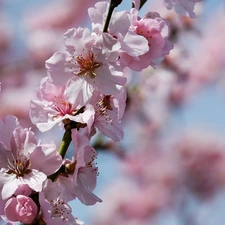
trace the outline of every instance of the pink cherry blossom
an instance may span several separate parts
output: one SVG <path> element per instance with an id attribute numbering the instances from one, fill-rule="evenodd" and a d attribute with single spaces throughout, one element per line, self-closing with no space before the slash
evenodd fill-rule
<path id="1" fill-rule="evenodd" d="M 79 134 L 77 130 L 72 129 L 72 138 L 75 148 L 75 154 L 72 162 L 66 161 L 65 164 L 69 171 L 69 177 L 62 176 L 58 177 L 58 181 L 60 185 L 64 190 L 64 196 L 66 200 L 71 200 L 77 197 L 80 201 L 86 205 L 93 205 L 97 202 L 101 202 L 102 200 L 96 196 L 93 192 L 96 186 L 97 181 L 98 169 L 93 161 L 96 159 L 97 153 L 93 147 L 91 147 L 88 139 L 86 136 Z"/>
<path id="2" fill-rule="evenodd" d="M 40 87 L 37 91 L 37 96 L 38 100 L 32 100 L 31 103 L 30 116 L 33 123 L 37 126 L 39 130 L 43 132 L 48 130 L 52 128 L 57 123 L 61 125 L 64 121 L 65 124 L 68 120 L 78 122 L 83 124 L 88 123 L 92 123 L 94 119 L 94 111 L 93 107 L 89 104 L 85 105 L 84 101 L 82 101 L 82 96 L 78 95 L 81 94 L 72 89 L 67 90 L 65 86 L 57 86 L 49 82 L 47 78 L 43 78 Z"/>
<path id="3" fill-rule="evenodd" d="M 122 140 L 124 135 L 123 128 L 121 123 L 121 119 L 123 116 L 126 105 L 126 91 L 124 87 L 118 94 L 114 95 L 102 95 L 98 92 L 94 92 L 91 102 L 93 105 L 95 109 L 95 117 L 94 121 L 93 126 L 97 128 L 105 135 L 113 140 L 118 142 L 118 141 Z"/>
<path id="4" fill-rule="evenodd" d="M 207 198 L 213 195 L 219 190 L 224 189 L 225 183 L 225 145 L 223 141 L 214 133 L 204 130 L 190 130 L 187 132 L 182 136 L 181 136 L 173 150 L 176 155 L 174 157 L 178 156 L 182 180 L 183 184 L 197 196 L 203 198 Z"/>
<path id="5" fill-rule="evenodd" d="M 10 128 L 12 132 L 6 133 L 5 139 L 0 140 L 0 157 L 1 155 L 0 164 L 0 187 L 2 199 L 6 199 L 13 195 L 20 186 L 26 184 L 32 189 L 37 192 L 42 190 L 42 184 L 47 177 L 49 175 L 55 172 L 61 165 L 62 161 L 61 156 L 57 153 L 55 143 L 43 144 L 37 143 L 34 133 L 29 129 L 20 127 L 16 125 L 13 130 Z M 15 118 L 11 116 L 11 121 L 4 119 L 6 121 L 0 120 L 0 129 L 3 133 L 3 128 L 11 125 L 12 122 L 15 122 Z"/>
<path id="6" fill-rule="evenodd" d="M 2 145 L 5 149 L 10 150 L 10 143 L 13 133 L 13 131 L 15 128 L 20 126 L 18 119 L 14 116 L 10 115 L 4 118 L 0 119 L 0 146 Z"/>
<path id="7" fill-rule="evenodd" d="M 141 71 L 142 69 L 146 68 L 150 65 L 153 67 L 157 66 L 164 58 L 165 55 L 169 54 L 169 51 L 173 48 L 173 44 L 168 40 L 169 36 L 169 26 L 168 21 L 162 19 L 158 13 L 154 12 L 154 13 L 150 12 L 146 14 L 144 18 L 140 19 L 138 16 L 138 12 L 135 8 L 131 10 L 132 20 L 132 25 L 130 29 L 134 31 L 138 34 L 146 38 L 147 42 L 148 40 L 149 51 L 146 53 L 137 57 L 132 57 L 126 53 L 121 53 L 120 56 L 122 65 L 127 66 L 133 70 L 137 71 Z"/>
<path id="8" fill-rule="evenodd" d="M 75 81 L 68 85 L 73 85 L 73 88 L 82 90 L 86 95 L 88 100 L 89 99 L 94 89 L 98 89 L 102 93 L 108 95 L 118 93 L 121 88 L 125 84 L 126 80 L 118 63 L 118 54 L 116 46 L 117 41 L 111 37 L 111 35 L 105 33 L 101 35 L 97 35 L 93 36 L 91 32 L 86 28 L 71 28 L 64 35 L 66 50 L 66 52 L 56 52 L 51 58 L 46 61 L 46 66 L 51 81 L 57 85 L 66 85 L 69 79 Z"/>
<path id="9" fill-rule="evenodd" d="M 44 220 L 46 224 L 51 225 L 82 225 L 83 223 L 76 218 L 70 213 L 72 213 L 72 209 L 71 208 L 63 198 L 61 189 L 57 182 L 52 182 L 51 180 L 47 180 L 44 184 L 43 190 L 40 194 L 39 200 L 40 204 L 41 211 L 43 219 Z"/>
<path id="10" fill-rule="evenodd" d="M 189 15 L 191 18 L 195 18 L 196 16 L 194 12 L 193 12 L 195 5 L 197 2 L 201 2 L 203 0 L 164 0 L 167 8 L 170 9 L 174 8 L 177 13 L 181 15 L 185 16 Z"/>
<path id="11" fill-rule="evenodd" d="M 118 41 L 120 45 L 120 49 L 119 52 L 125 52 L 131 56 L 133 57 L 137 56 L 142 55 L 148 51 L 149 50 L 148 43 L 148 42 L 145 37 L 144 37 L 129 29 L 131 25 L 130 14 L 128 11 L 124 11 L 118 12 L 114 11 L 107 32 L 114 38 Z M 98 34 L 102 33 L 103 27 L 105 23 L 106 17 L 108 11 L 109 5 L 109 3 L 105 2 L 97 2 L 94 7 L 89 8 L 88 13 L 89 11 L 89 17 L 91 18 L 93 31 L 97 33 Z"/>
<path id="12" fill-rule="evenodd" d="M 18 195 L 15 197 L 10 198 L 7 202 L 6 202 L 4 210 L 6 218 L 10 221 L 13 222 L 20 222 L 25 224 L 29 224 L 32 223 L 36 216 L 38 211 L 38 207 L 37 206 L 31 198 L 23 195 Z"/>

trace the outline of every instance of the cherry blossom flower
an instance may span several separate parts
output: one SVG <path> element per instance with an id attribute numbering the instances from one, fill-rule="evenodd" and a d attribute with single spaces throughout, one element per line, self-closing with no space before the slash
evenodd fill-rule
<path id="1" fill-rule="evenodd" d="M 109 35 L 105 33 L 101 35 L 94 35 L 86 28 L 71 28 L 64 35 L 64 40 L 67 52 L 56 52 L 51 58 L 46 61 L 46 67 L 51 81 L 57 85 L 64 85 L 68 83 L 68 80 L 73 80 L 68 85 L 77 90 L 79 89 L 85 94 L 86 98 L 85 100 L 89 99 L 94 89 L 98 89 L 102 93 L 108 95 L 118 93 L 127 80 L 123 75 L 121 68 L 118 63 L 118 48 L 115 44 L 118 42 Z"/>
<path id="2" fill-rule="evenodd" d="M 95 117 L 94 121 L 93 126 L 97 128 L 105 135 L 113 140 L 118 142 L 118 141 L 122 140 L 124 135 L 123 128 L 121 123 L 121 119 L 123 116 L 125 110 L 126 102 L 126 91 L 125 89 L 121 89 L 120 93 L 119 93 L 115 95 L 102 95 L 98 92 L 94 92 L 91 102 L 93 105 L 95 109 Z"/>
<path id="3" fill-rule="evenodd" d="M 79 134 L 77 130 L 72 129 L 72 138 L 75 148 L 75 153 L 74 157 L 71 162 L 67 159 L 64 164 L 67 169 L 69 176 L 59 176 L 57 180 L 60 184 L 60 185 L 64 190 L 63 195 L 66 200 L 71 200 L 77 197 L 80 201 L 86 205 L 93 205 L 97 202 L 101 202 L 102 200 L 92 193 L 96 186 L 98 171 L 98 169 L 93 161 L 96 159 L 97 153 L 93 147 L 91 147 L 88 139 L 86 136 Z"/>
<path id="4" fill-rule="evenodd" d="M 71 208 L 63 198 L 62 194 L 62 190 L 57 182 L 52 182 L 51 180 L 47 180 L 44 184 L 43 190 L 40 194 L 39 200 L 40 202 L 40 206 L 42 215 L 42 219 L 44 220 L 46 224 L 51 225 L 82 225 L 83 223 L 76 218 L 70 213 L 72 213 L 72 209 Z"/>
<path id="5" fill-rule="evenodd" d="M 174 8 L 177 13 L 181 15 L 185 16 L 189 15 L 191 18 L 195 18 L 196 16 L 194 12 L 193 12 L 195 5 L 197 2 L 201 2 L 203 0 L 164 0 L 167 8 L 170 9 Z"/>
<path id="6" fill-rule="evenodd" d="M 0 119 L 0 143 L 5 149 L 10 150 L 10 143 L 13 133 L 13 131 L 15 128 L 20 126 L 18 119 L 14 116 L 9 115 L 4 118 Z"/>
<path id="7" fill-rule="evenodd" d="M 120 54 L 120 58 L 122 65 L 127 66 L 133 70 L 137 71 L 141 71 L 142 69 L 146 68 L 150 65 L 153 67 L 157 66 L 164 58 L 165 55 L 169 54 L 169 51 L 173 48 L 173 44 L 168 40 L 169 36 L 169 26 L 168 21 L 162 19 L 158 13 L 154 12 L 150 12 L 146 14 L 144 18 L 140 19 L 138 16 L 138 12 L 135 8 L 131 10 L 132 20 L 132 26 L 129 28 L 134 31 L 138 34 L 146 38 L 147 42 L 148 40 L 149 51 L 146 53 L 137 57 L 132 57 L 125 52 Z"/>
<path id="8" fill-rule="evenodd" d="M 8 200 L 5 205 L 4 210 L 6 218 L 11 222 L 20 222 L 26 224 L 31 224 L 35 218 L 37 214 L 38 210 L 38 208 L 37 206 L 31 198 L 23 195 L 18 195 L 15 197 L 13 197 Z"/>
<path id="9" fill-rule="evenodd" d="M 65 86 L 57 86 L 49 82 L 47 78 L 43 78 L 40 87 L 37 91 L 38 100 L 31 101 L 30 116 L 33 123 L 37 126 L 39 130 L 43 132 L 51 129 L 56 123 L 62 124 L 63 122 L 67 124 L 67 120 L 73 121 L 84 124 L 88 123 L 92 123 L 94 119 L 94 111 L 93 107 L 89 104 L 85 105 L 86 104 L 82 101 L 82 97 L 72 89 L 67 90 Z"/>
<path id="10" fill-rule="evenodd" d="M 2 199 L 6 199 L 12 196 L 21 185 L 27 184 L 33 190 L 38 192 L 42 190 L 42 184 L 47 177 L 49 175 L 55 172 L 61 165 L 62 161 L 61 156 L 57 153 L 55 143 L 43 144 L 37 143 L 34 133 L 29 129 L 25 128 L 25 129 L 15 123 L 17 118 L 11 116 L 0 120 L 0 128 L 1 132 L 5 135 L 1 135 L 0 142 L 0 157 L 1 155 L 0 164 L 0 187 Z"/>
<path id="11" fill-rule="evenodd" d="M 111 18 L 107 33 L 108 33 L 119 42 L 120 46 L 120 48 L 119 52 L 125 52 L 131 56 L 134 57 L 145 54 L 149 49 L 148 42 L 145 37 L 144 37 L 129 29 L 131 25 L 130 14 L 128 11 L 125 11 L 117 12 L 115 10 Z M 105 2 L 97 2 L 93 8 L 92 7 L 88 9 L 90 19 L 92 20 L 92 26 L 93 32 L 97 33 L 98 34 L 102 33 L 103 27 L 105 23 L 106 17 L 108 11 L 109 3 Z M 122 23 L 120 22 L 123 21 Z"/>

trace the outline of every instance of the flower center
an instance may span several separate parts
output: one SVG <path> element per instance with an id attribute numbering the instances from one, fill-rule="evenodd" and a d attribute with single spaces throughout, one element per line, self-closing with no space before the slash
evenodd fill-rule
<path id="1" fill-rule="evenodd" d="M 94 76 L 98 76 L 97 75 L 95 71 L 97 68 L 101 66 L 99 62 L 95 62 L 94 60 L 94 56 L 92 52 L 89 52 L 87 57 L 85 58 L 81 55 L 82 56 L 77 56 L 76 60 L 79 65 L 80 69 L 78 73 L 76 75 L 78 76 L 89 75 L 92 79 L 96 77 Z"/>
<path id="2" fill-rule="evenodd" d="M 148 42 L 148 45 L 151 46 L 151 44 L 153 36 L 152 37 L 153 33 L 153 32 L 148 29 L 148 28 L 144 26 L 141 26 L 137 28 L 136 33 L 146 38 Z"/>
<path id="3" fill-rule="evenodd" d="M 67 203 L 60 199 L 55 199 L 57 200 L 52 200 L 51 202 L 52 208 L 53 206 L 52 211 L 52 218 L 57 217 L 55 218 L 60 218 L 64 221 L 67 221 L 69 219 L 69 215 L 70 215 L 72 211 L 70 207 Z"/>
<path id="4" fill-rule="evenodd" d="M 59 97 L 55 96 L 54 101 L 54 106 L 55 110 L 59 112 L 59 116 L 63 116 L 67 114 L 72 114 L 72 107 L 71 103 L 70 103 L 66 101 L 61 97 Z"/>
<path id="5" fill-rule="evenodd" d="M 15 157 L 12 153 L 12 156 L 11 161 L 8 157 L 8 161 L 7 165 L 9 169 L 7 172 L 7 174 L 16 174 L 16 178 L 21 177 L 22 177 L 26 174 L 29 174 L 31 171 L 30 167 L 31 163 L 30 163 L 29 159 L 26 158 L 26 156 L 18 154 Z"/>

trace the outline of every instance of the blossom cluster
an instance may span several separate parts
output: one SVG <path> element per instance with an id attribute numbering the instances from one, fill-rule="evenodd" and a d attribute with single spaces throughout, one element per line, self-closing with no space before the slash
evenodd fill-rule
<path id="1" fill-rule="evenodd" d="M 83 223 L 72 215 L 72 210 L 68 203 L 76 198 L 86 205 L 93 205 L 102 200 L 93 193 L 97 183 L 98 171 L 96 164 L 97 152 L 91 145 L 91 139 L 98 131 L 115 142 L 121 141 L 124 135 L 122 121 L 126 106 L 126 83 L 127 79 L 123 69 L 128 68 L 134 71 L 141 71 L 149 66 L 156 68 L 173 47 L 173 43 L 169 40 L 170 30 L 169 22 L 161 17 L 158 12 L 149 12 L 142 19 L 138 16 L 140 1 L 134 1 L 134 7 L 128 11 L 113 12 L 108 23 L 109 10 L 114 8 L 122 1 L 111 1 L 111 3 L 105 2 L 99 2 L 87 10 L 92 24 L 90 29 L 86 27 L 71 28 L 64 33 L 64 49 L 53 54 L 46 62 L 47 76 L 43 77 L 36 91 L 36 99 L 32 100 L 30 106 L 30 118 L 33 124 L 42 132 L 47 132 L 57 125 L 65 132 L 61 145 L 57 146 L 52 142 L 43 144 L 37 140 L 34 132 L 29 128 L 22 127 L 17 118 L 11 115 L 0 119 L 0 216 L 9 224 L 15 224 L 19 222 L 26 224 L 44 224 L 53 225 L 57 224 L 74 225 Z M 69 159 L 64 157 L 71 141 L 73 145 L 73 157 Z M 189 7 L 189 1 L 183 1 L 187 7 L 184 7 L 191 17 L 195 1 Z M 167 8 L 179 5 L 179 1 L 175 2 L 165 1 Z"/>

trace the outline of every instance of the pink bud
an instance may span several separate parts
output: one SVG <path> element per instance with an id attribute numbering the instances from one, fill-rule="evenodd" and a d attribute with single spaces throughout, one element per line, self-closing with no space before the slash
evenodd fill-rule
<path id="1" fill-rule="evenodd" d="M 20 221 L 21 223 L 28 224 L 32 223 L 35 218 L 37 214 L 38 209 L 37 206 L 31 198 L 26 196 L 20 195 L 17 196 L 12 198 L 7 201 L 5 205 L 4 212 L 5 210 L 5 215 L 9 221 L 14 222 Z"/>

